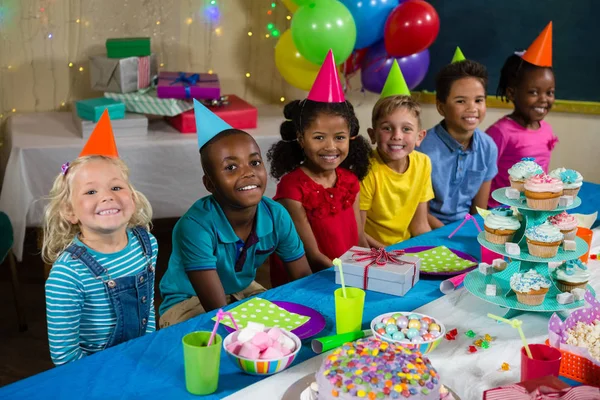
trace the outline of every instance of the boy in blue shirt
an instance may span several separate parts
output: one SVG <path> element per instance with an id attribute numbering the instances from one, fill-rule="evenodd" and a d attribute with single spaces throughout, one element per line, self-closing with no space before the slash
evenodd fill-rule
<path id="1" fill-rule="evenodd" d="M 486 209 L 492 180 L 497 173 L 497 148 L 492 139 L 477 127 L 484 119 L 486 112 L 486 98 L 487 72 L 484 66 L 479 63 L 463 59 L 443 67 L 436 77 L 436 105 L 438 111 L 444 118 L 439 124 L 430 129 L 418 149 L 430 157 L 432 164 L 432 181 L 435 197 L 430 202 L 428 220 L 433 230 L 463 218 L 468 213 L 476 213 L 476 207 Z"/>
<path id="2" fill-rule="evenodd" d="M 160 328 L 184 321 L 195 316 L 264 291 L 263 287 L 254 281 L 256 270 L 274 251 L 281 258 L 292 280 L 312 274 L 302 244 L 289 214 L 279 203 L 263 196 L 267 182 L 267 175 L 258 145 L 248 133 L 232 128 L 195 100 L 196 119 L 201 162 L 204 172 L 203 183 L 211 195 L 199 199 L 178 221 L 173 230 L 173 249 L 167 270 L 159 285 L 163 299 L 160 309 Z"/>

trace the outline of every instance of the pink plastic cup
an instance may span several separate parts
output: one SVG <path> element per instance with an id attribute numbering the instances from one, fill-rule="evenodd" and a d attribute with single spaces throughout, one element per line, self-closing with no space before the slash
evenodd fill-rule
<path id="1" fill-rule="evenodd" d="M 561 363 L 561 352 L 556 348 L 543 344 L 530 344 L 529 347 L 532 354 L 533 358 L 529 358 L 524 347 L 521 348 L 521 381 L 524 381 L 538 378 L 550 375 L 553 376 L 558 377 Z"/>

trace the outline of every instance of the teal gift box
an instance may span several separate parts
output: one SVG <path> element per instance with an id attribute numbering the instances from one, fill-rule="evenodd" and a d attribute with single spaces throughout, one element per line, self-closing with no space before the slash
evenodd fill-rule
<path id="1" fill-rule="evenodd" d="M 90 120 L 97 123 L 105 110 L 108 110 L 109 116 L 111 120 L 123 119 L 125 116 L 125 103 L 112 99 L 101 97 L 103 98 L 98 98 L 83 100 L 75 102 L 77 115 L 82 119 L 86 120 Z"/>

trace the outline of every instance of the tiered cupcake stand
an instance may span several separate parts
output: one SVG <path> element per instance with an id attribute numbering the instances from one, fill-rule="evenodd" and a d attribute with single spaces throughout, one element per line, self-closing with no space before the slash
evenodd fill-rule
<path id="1" fill-rule="evenodd" d="M 552 258 L 543 258 L 530 255 L 528 249 L 524 233 L 527 228 L 541 224 L 549 217 L 560 213 L 566 210 L 578 207 L 581 203 L 581 199 L 576 197 L 572 205 L 565 207 L 558 207 L 552 211 L 540 211 L 529 208 L 523 195 L 517 200 L 510 199 L 505 196 L 505 188 L 494 190 L 492 197 L 500 203 L 517 208 L 522 216 L 521 227 L 515 234 L 511 241 L 520 245 L 520 255 L 516 256 L 508 254 L 505 250 L 505 245 L 494 244 L 485 240 L 485 232 L 481 232 L 478 236 L 478 242 L 484 247 L 509 259 L 508 266 L 504 271 L 496 272 L 491 275 L 484 275 L 476 268 L 465 277 L 464 284 L 467 290 L 474 295 L 487 302 L 492 303 L 507 309 L 505 318 L 511 318 L 525 311 L 536 312 L 560 312 L 585 306 L 583 300 L 564 305 L 557 302 L 556 297 L 561 292 L 555 285 L 549 273 L 548 262 L 565 261 L 579 258 L 588 251 L 588 245 L 583 239 L 576 237 L 576 251 L 564 251 L 562 243 L 556 256 Z M 519 272 L 525 272 L 532 269 L 551 280 L 552 284 L 541 305 L 533 306 L 519 303 L 515 294 L 510 287 L 510 279 L 513 274 Z M 486 284 L 495 284 L 497 289 L 496 297 L 486 295 Z M 587 289 L 595 295 L 593 288 L 587 284 Z"/>

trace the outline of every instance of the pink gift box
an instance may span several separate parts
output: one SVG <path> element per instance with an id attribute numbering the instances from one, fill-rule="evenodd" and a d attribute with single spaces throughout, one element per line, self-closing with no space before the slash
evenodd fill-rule
<path id="1" fill-rule="evenodd" d="M 219 80 L 217 74 L 199 73 L 169 72 L 160 72 L 158 77 L 157 92 L 157 98 L 164 98 L 189 99 L 195 98 L 198 99 L 206 99 L 210 100 L 220 98 L 221 94 Z"/>

